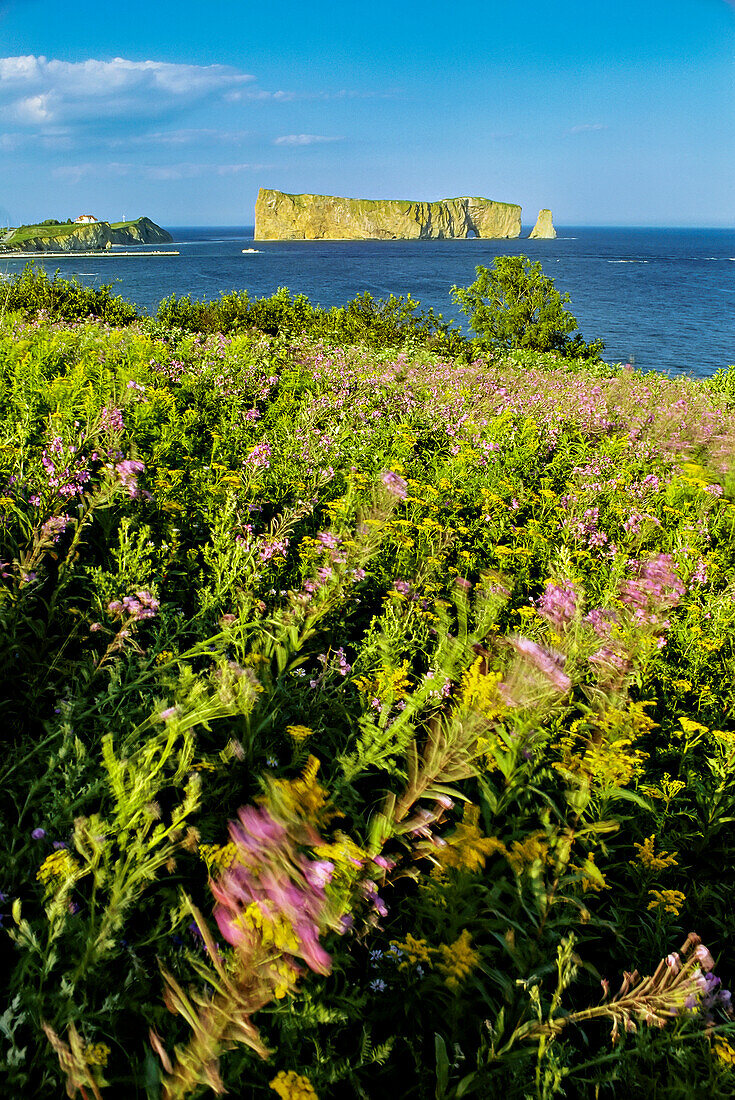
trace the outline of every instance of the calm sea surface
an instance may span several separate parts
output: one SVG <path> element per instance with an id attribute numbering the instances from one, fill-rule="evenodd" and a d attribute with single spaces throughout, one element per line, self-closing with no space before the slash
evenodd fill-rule
<path id="1" fill-rule="evenodd" d="M 450 297 L 450 287 L 472 283 L 476 265 L 491 265 L 494 256 L 523 253 L 541 261 L 545 273 L 555 279 L 557 288 L 571 295 L 571 307 L 585 338 L 603 337 L 608 362 L 634 361 L 638 368 L 704 376 L 735 362 L 735 230 L 673 229 L 560 228 L 556 241 L 495 241 L 471 239 L 458 241 L 252 242 L 252 227 L 173 228 L 174 247 L 180 256 L 106 255 L 43 260 L 45 268 L 92 285 L 114 281 L 119 294 L 152 312 L 160 299 L 173 293 L 211 299 L 226 291 L 245 288 L 251 296 L 269 295 L 282 285 L 326 307 L 343 304 L 363 290 L 377 297 L 409 294 L 448 319 L 465 321 Z M 11 272 L 23 268 L 22 260 L 2 260 L 0 270 Z"/>

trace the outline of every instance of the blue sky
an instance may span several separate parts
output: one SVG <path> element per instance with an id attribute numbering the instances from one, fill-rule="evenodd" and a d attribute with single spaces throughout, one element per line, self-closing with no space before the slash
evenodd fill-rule
<path id="1" fill-rule="evenodd" d="M 251 225 L 258 187 L 371 197 L 431 199 L 474 194 L 523 204 L 525 222 L 532 223 L 540 206 L 551 206 L 557 225 L 735 226 L 735 0 L 552 0 L 402 3 L 386 0 L 363 3 L 281 0 L 276 4 L 181 0 L 130 0 L 124 7 L 85 0 L 0 0 L 0 220 L 13 224 L 89 212 L 109 219 L 145 213 L 163 225 Z"/>

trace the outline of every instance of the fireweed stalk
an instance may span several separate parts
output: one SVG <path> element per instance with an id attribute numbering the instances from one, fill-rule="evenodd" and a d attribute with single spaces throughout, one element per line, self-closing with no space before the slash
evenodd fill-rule
<path id="1" fill-rule="evenodd" d="M 166 1100 L 180 1100 L 204 1083 L 218 1094 L 225 1092 L 218 1066 L 221 1054 L 241 1042 L 265 1059 L 269 1056 L 251 1017 L 271 1001 L 294 993 L 304 971 L 299 960 L 314 973 L 324 975 L 331 971 L 331 957 L 320 941 L 329 930 L 343 935 L 353 924 L 345 891 L 330 891 L 336 869 L 334 861 L 312 858 L 307 852 L 323 846 L 322 839 L 308 819 L 287 810 L 282 802 L 266 797 L 262 806 L 243 808 L 228 830 L 235 854 L 231 866 L 209 884 L 215 900 L 214 916 L 220 932 L 232 950 L 224 955 L 211 936 L 203 917 L 187 898 L 185 903 L 199 929 L 207 955 L 206 964 L 193 959 L 195 969 L 213 989 L 213 994 L 187 993 L 170 973 L 163 971 L 166 1007 L 186 1018 L 194 1033 L 188 1043 L 170 1058 L 157 1035 L 151 1032 L 151 1041 L 160 1056 L 165 1073 L 163 1095 Z M 381 868 L 366 859 L 354 859 L 352 870 L 366 881 Z"/>

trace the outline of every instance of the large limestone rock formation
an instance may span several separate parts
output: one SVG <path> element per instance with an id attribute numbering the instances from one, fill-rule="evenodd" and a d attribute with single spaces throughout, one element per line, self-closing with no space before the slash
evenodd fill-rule
<path id="1" fill-rule="evenodd" d="M 521 234 L 521 206 L 480 198 L 460 198 L 429 202 L 354 199 L 331 196 L 305 194 L 297 195 L 261 188 L 255 205 L 255 240 L 397 239 L 441 239 L 474 237 L 491 238 L 515 238 Z"/>
<path id="2" fill-rule="evenodd" d="M 555 239 L 557 234 L 552 222 L 552 212 L 548 209 L 540 209 L 538 217 L 535 226 L 529 235 L 529 239 Z"/>

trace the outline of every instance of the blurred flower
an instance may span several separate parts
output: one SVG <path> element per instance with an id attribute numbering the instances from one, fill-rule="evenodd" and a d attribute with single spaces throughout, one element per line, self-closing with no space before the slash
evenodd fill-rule
<path id="1" fill-rule="evenodd" d="M 381 474 L 381 481 L 390 494 L 400 499 L 405 499 L 407 495 L 407 483 L 404 479 L 394 472 L 390 470 L 384 470 Z"/>

